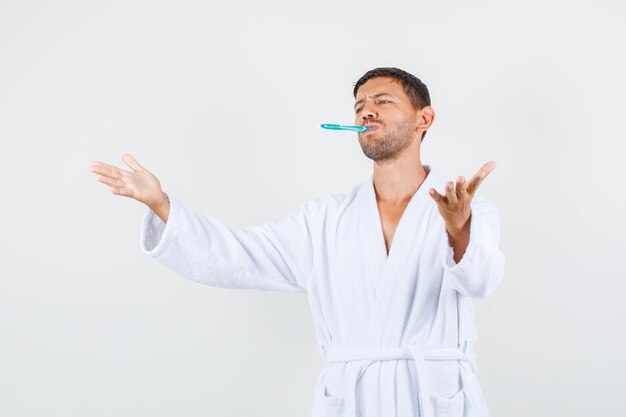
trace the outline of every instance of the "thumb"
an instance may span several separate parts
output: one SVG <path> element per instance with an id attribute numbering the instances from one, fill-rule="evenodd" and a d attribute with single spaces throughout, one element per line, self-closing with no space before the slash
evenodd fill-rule
<path id="1" fill-rule="evenodd" d="M 144 170 L 144 169 L 136 160 L 133 156 L 127 153 L 125 153 L 122 157 L 122 161 L 126 163 L 135 172 Z"/>

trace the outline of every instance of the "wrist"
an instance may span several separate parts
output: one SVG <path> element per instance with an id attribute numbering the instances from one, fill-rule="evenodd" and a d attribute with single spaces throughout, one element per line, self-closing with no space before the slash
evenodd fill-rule
<path id="1" fill-rule="evenodd" d="M 150 208 L 153 212 L 165 222 L 167 222 L 169 215 L 170 204 L 168 196 L 162 192 L 162 197 L 161 201 Z"/>
<path id="2" fill-rule="evenodd" d="M 163 192 L 162 191 L 162 196 L 161 203 L 158 205 L 161 207 L 165 207 L 169 206 L 169 199 L 167 195 Z"/>
<path id="3" fill-rule="evenodd" d="M 447 230 L 450 235 L 454 237 L 458 236 L 462 236 L 468 233 L 470 229 L 470 218 L 469 218 L 462 223 L 457 223 L 453 225 L 446 225 Z"/>

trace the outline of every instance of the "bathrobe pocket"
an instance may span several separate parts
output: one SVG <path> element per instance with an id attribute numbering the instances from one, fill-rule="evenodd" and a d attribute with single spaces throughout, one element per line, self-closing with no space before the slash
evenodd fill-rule
<path id="1" fill-rule="evenodd" d="M 339 397 L 331 396 L 327 395 L 326 388 L 322 387 L 320 394 L 316 396 L 311 417 L 340 417 L 343 413 L 343 397 Z"/>
<path id="2" fill-rule="evenodd" d="M 463 388 L 451 397 L 446 397 L 430 396 L 431 402 L 433 409 L 433 415 L 436 417 L 460 417 L 464 416 L 465 408 L 465 394 Z"/>

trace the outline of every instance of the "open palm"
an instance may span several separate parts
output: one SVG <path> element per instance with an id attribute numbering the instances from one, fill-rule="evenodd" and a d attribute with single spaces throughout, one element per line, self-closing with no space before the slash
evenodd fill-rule
<path id="1" fill-rule="evenodd" d="M 460 230 L 469 225 L 468 221 L 471 215 L 471 202 L 479 186 L 490 172 L 496 167 L 496 161 L 489 161 L 483 165 L 473 177 L 469 181 L 465 181 L 465 178 L 461 176 L 457 178 L 456 189 L 453 181 L 447 181 L 444 194 L 439 194 L 435 188 L 431 188 L 429 192 L 434 201 L 437 203 L 437 207 L 446 224 L 447 230 L 453 232 Z"/>
<path id="2" fill-rule="evenodd" d="M 157 177 L 140 165 L 131 155 L 126 153 L 122 157 L 122 161 L 130 167 L 132 171 L 124 170 L 112 165 L 97 161 L 90 162 L 89 171 L 96 173 L 96 180 L 109 186 L 109 191 L 115 194 L 130 197 L 145 204 L 149 207 L 155 207 L 163 201 L 164 197 L 160 182 Z"/>

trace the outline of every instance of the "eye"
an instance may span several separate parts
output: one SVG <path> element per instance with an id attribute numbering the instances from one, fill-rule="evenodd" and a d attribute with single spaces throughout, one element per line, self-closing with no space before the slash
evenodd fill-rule
<path id="1" fill-rule="evenodd" d="M 387 100 L 380 100 L 379 99 L 378 104 L 385 103 L 389 103 L 389 101 Z M 362 107 L 358 107 L 355 111 L 357 113 L 359 113 L 362 109 Z"/>

